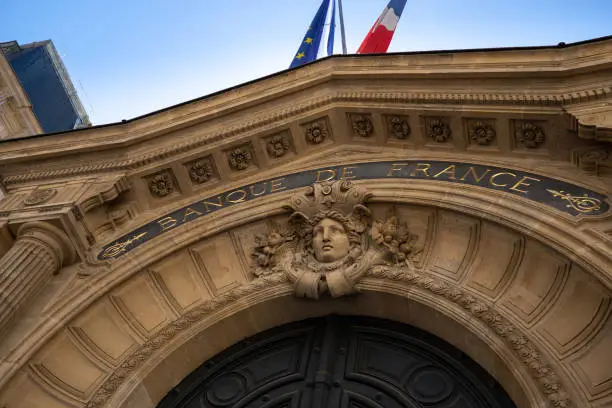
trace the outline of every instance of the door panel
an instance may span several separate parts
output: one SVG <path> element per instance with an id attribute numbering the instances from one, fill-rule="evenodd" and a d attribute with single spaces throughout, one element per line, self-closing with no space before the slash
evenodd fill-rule
<path id="1" fill-rule="evenodd" d="M 427 408 L 516 408 L 505 393 L 491 377 L 466 356 L 438 338 L 411 327 L 377 319 L 329 316 L 283 326 L 250 338 L 227 350 L 203 365 L 187 377 L 161 401 L 157 408 Z"/>

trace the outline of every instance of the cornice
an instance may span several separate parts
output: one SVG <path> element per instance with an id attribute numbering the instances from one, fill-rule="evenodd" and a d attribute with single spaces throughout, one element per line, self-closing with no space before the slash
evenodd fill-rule
<path id="1" fill-rule="evenodd" d="M 126 159 L 93 161 L 85 166 L 75 166 L 16 174 L 6 174 L 3 179 L 4 185 L 11 185 L 33 181 L 118 171 L 127 171 L 139 168 L 159 160 L 167 159 L 190 150 L 218 143 L 238 135 L 263 128 L 278 122 L 286 121 L 316 110 L 332 107 L 337 104 L 366 103 L 376 104 L 383 103 L 389 108 L 403 107 L 407 104 L 419 105 L 432 104 L 444 105 L 505 106 L 557 107 L 561 113 L 564 102 L 573 99 L 580 100 L 612 94 L 612 88 L 606 87 L 592 93 L 556 96 L 551 94 L 537 96 L 517 93 L 507 94 L 465 93 L 421 93 L 399 92 L 370 92 L 366 91 L 356 92 L 337 91 L 327 95 L 309 99 L 301 103 L 286 105 L 278 109 L 273 108 L 264 113 L 237 124 L 185 140 L 144 153 L 131 154 L 131 158 Z M 24 148 L 20 156 L 31 158 L 37 154 Z M 109 147 L 106 143 L 99 146 L 100 150 Z M 16 150 L 13 157 L 17 158 L 19 154 Z"/>
<path id="2" fill-rule="evenodd" d="M 592 125 L 578 124 L 578 136 L 584 139 L 606 142 L 612 142 L 612 128 L 598 127 L 600 126 Z"/>
<path id="3" fill-rule="evenodd" d="M 386 54 L 382 56 L 352 55 L 347 56 L 339 55 L 323 59 L 299 69 L 281 72 L 207 96 L 137 118 L 108 126 L 83 129 L 79 133 L 96 134 L 98 130 L 112 128 L 125 128 L 125 126 L 138 124 L 137 128 L 143 128 L 142 124 L 163 116 L 175 117 L 179 114 L 204 113 L 213 109 L 223 109 L 226 104 L 235 105 L 251 99 L 268 95 L 272 92 L 282 93 L 321 81 L 330 76 L 337 78 L 373 78 L 381 76 L 393 79 L 396 75 L 405 78 L 431 78 L 458 79 L 467 77 L 490 78 L 500 78 L 523 77 L 528 80 L 537 77 L 555 77 L 559 74 L 568 77 L 587 69 L 593 72 L 612 68 L 612 39 L 607 39 L 599 42 L 565 47 L 498 49 L 443 51 Z M 560 99 L 573 99 L 568 95 Z"/>
<path id="4" fill-rule="evenodd" d="M 243 85 L 122 123 L 57 134 L 26 138 L 0 143 L 0 165 L 4 165 L 3 180 L 6 185 L 86 174 L 131 170 L 196 148 L 222 142 L 232 137 L 337 104 L 366 103 L 387 105 L 392 108 L 401 105 L 439 105 L 449 107 L 471 105 L 478 109 L 489 106 L 493 109 L 531 107 L 563 110 L 568 105 L 611 98 L 612 82 L 606 74 L 597 79 L 580 77 L 586 72 L 604 74 L 612 69 L 612 38 L 598 42 L 562 47 L 415 53 L 374 56 L 336 56 L 324 59 L 295 70 L 286 71 Z M 116 159 L 91 158 L 88 165 L 74 167 L 68 155 L 110 152 L 117 151 Z M 165 136 L 176 131 L 203 124 L 215 129 L 189 138 L 175 137 L 171 146 Z M 56 167 L 27 173 L 11 166 L 22 167 L 45 158 L 53 158 Z M 480 80 L 478 88 L 461 86 L 462 81 L 476 77 Z M 512 80 L 512 87 L 498 87 L 505 80 Z M 427 79 L 427 85 L 418 85 L 420 77 Z M 528 81 L 523 92 L 519 92 L 523 80 Z M 571 81 L 571 86 L 561 86 L 566 79 Z M 344 84 L 350 84 L 352 89 L 364 90 L 348 91 Z M 255 109 L 259 112 L 253 115 L 248 112 Z M 367 90 L 371 86 L 376 86 L 377 90 Z M 263 112 L 261 106 L 268 103 Z"/>

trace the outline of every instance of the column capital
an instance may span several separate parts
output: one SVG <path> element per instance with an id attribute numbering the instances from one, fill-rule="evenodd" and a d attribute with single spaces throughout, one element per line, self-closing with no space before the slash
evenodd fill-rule
<path id="1" fill-rule="evenodd" d="M 17 232 L 17 241 L 24 239 L 36 241 L 50 249 L 56 255 L 57 263 L 57 272 L 63 266 L 69 265 L 75 262 L 77 258 L 76 250 L 68 237 L 62 230 L 47 222 L 41 221 L 28 222 L 20 226 Z"/>

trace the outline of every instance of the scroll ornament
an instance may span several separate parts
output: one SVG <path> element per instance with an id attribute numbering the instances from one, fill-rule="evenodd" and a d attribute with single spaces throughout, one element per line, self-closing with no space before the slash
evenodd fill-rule
<path id="1" fill-rule="evenodd" d="M 305 191 L 292 196 L 286 208 L 293 212 L 285 223 L 268 222 L 265 233 L 255 237 L 255 247 L 253 253 L 253 273 L 257 278 L 279 272 L 285 274 L 293 284 L 298 297 L 317 299 L 326 294 L 336 297 L 358 293 L 355 284 L 376 264 L 411 269 L 422 251 L 417 245 L 419 237 L 410 231 L 407 224 L 399 220 L 393 207 L 384 220 L 374 220 L 371 211 L 365 204 L 373 194 L 347 180 L 318 183 L 308 187 Z"/>

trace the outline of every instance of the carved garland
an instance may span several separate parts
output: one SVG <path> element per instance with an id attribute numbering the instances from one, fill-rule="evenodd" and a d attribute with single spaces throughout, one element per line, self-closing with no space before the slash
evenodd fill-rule
<path id="1" fill-rule="evenodd" d="M 399 268 L 375 267 L 368 272 L 368 277 L 399 282 L 417 287 L 454 303 L 490 327 L 504 342 L 508 344 L 516 356 L 529 370 L 531 374 L 537 381 L 543 393 L 554 408 L 570 408 L 575 407 L 559 378 L 534 344 L 514 325 L 500 314 L 493 305 L 439 279 L 421 272 L 404 271 Z M 126 359 L 106 380 L 96 391 L 88 402 L 85 408 L 100 408 L 105 406 L 111 397 L 130 375 L 169 341 L 198 322 L 234 301 L 263 290 L 288 283 L 288 277 L 281 272 L 261 277 L 207 301 L 166 326 Z"/>

